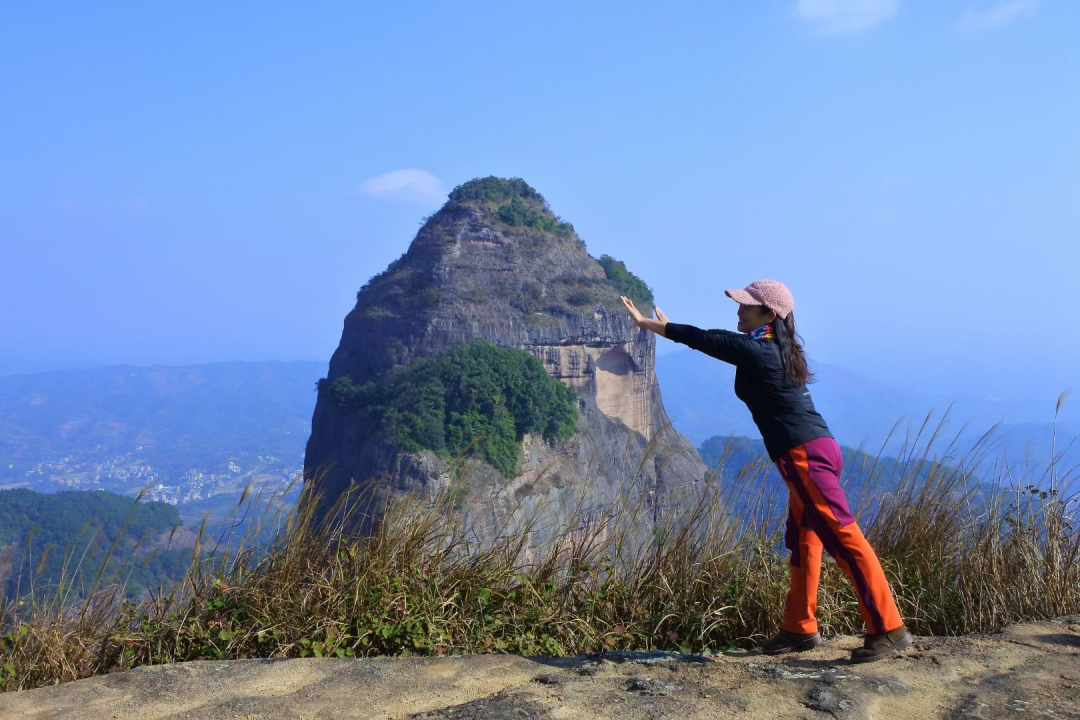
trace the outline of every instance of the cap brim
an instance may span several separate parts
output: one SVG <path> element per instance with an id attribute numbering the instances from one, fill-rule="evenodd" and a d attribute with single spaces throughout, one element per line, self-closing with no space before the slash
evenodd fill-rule
<path id="1" fill-rule="evenodd" d="M 724 293 L 740 304 L 751 305 L 762 304 L 757 300 L 747 291 L 743 289 L 725 289 Z"/>

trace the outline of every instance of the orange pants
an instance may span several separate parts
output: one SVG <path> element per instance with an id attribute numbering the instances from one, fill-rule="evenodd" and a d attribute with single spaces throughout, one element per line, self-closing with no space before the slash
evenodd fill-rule
<path id="1" fill-rule="evenodd" d="M 842 453 L 836 440 L 830 437 L 821 437 L 796 446 L 777 459 L 775 463 L 788 488 L 789 508 L 784 544 L 790 551 L 791 584 L 787 595 L 781 629 L 795 633 L 811 633 L 819 631 L 815 615 L 823 547 L 850 578 L 856 593 L 859 609 L 868 633 L 884 633 L 900 627 L 903 623 L 879 560 L 854 520 L 839 482 L 842 466 Z"/>

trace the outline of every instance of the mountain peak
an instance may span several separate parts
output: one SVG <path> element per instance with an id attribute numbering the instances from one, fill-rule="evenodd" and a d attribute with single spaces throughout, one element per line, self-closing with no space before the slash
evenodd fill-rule
<path id="1" fill-rule="evenodd" d="M 624 339 L 637 333 L 618 297 L 627 294 L 645 312 L 651 312 L 653 297 L 650 288 L 620 261 L 606 254 L 593 258 L 570 223 L 555 215 L 541 194 L 523 179 L 488 176 L 471 180 L 455 187 L 443 207 L 426 219 L 408 249 L 360 288 L 354 313 L 369 320 L 392 323 L 415 322 L 428 326 L 446 320 L 458 325 L 467 317 L 471 324 L 484 321 L 515 325 L 509 345 L 547 343 L 566 330 L 565 323 L 579 325 L 597 312 L 611 319 L 609 330 Z"/>
<path id="2" fill-rule="evenodd" d="M 488 221 L 501 229 L 530 229 L 567 238 L 575 235 L 573 226 L 553 213 L 543 196 L 523 179 L 515 177 L 507 179 L 495 176 L 471 179 L 455 187 L 451 192 L 448 200 L 441 209 L 428 218 L 428 222 L 452 222 L 464 213 L 473 212 L 477 221 Z"/>
<path id="3" fill-rule="evenodd" d="M 476 339 L 514 351 L 495 364 L 509 388 L 523 388 L 509 359 L 517 353 L 532 355 L 549 375 L 570 388 L 582 423 L 569 438 L 553 444 L 524 431 L 504 448 L 509 454 L 499 468 L 480 462 L 465 507 L 482 519 L 483 532 L 522 516 L 544 498 L 565 509 L 586 487 L 596 517 L 613 512 L 620 492 L 647 497 L 654 518 L 682 502 L 674 490 L 698 487 L 706 470 L 689 440 L 670 430 L 654 372 L 655 338 L 633 322 L 618 296 L 628 294 L 645 314 L 652 311 L 652 294 L 646 283 L 611 256 L 592 257 L 570 224 L 554 214 L 541 194 L 523 179 L 488 176 L 456 186 L 443 207 L 427 219 L 404 254 L 361 288 L 320 388 L 305 457 L 305 476 L 331 505 L 353 483 L 379 478 L 383 492 L 399 498 L 409 487 L 441 488 L 449 478 L 446 462 L 435 450 L 451 446 L 460 418 L 474 411 L 430 398 L 471 383 L 456 376 L 445 380 L 398 384 L 393 369 L 417 373 L 448 357 L 447 353 Z M 420 391 L 424 398 L 422 417 L 428 443 L 419 450 L 379 430 L 380 391 L 395 404 L 399 388 L 406 398 Z M 483 386 L 492 413 L 508 394 Z M 547 401 L 521 400 L 538 412 Z M 646 468 L 628 478 L 623 470 Z"/>

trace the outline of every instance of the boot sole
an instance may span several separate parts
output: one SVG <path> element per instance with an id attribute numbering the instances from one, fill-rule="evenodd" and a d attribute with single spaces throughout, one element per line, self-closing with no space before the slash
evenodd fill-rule
<path id="1" fill-rule="evenodd" d="M 877 654 L 863 657 L 851 656 L 851 663 L 860 663 L 871 662 L 882 658 L 896 651 L 909 647 L 913 642 L 913 638 L 910 633 L 906 633 L 903 637 L 896 641 L 893 645 Z"/>
<path id="2" fill-rule="evenodd" d="M 819 634 L 813 637 L 808 638 L 795 645 L 771 650 L 761 650 L 765 655 L 773 655 L 782 654 L 790 652 L 799 652 L 812 649 L 822 644 L 822 640 Z"/>

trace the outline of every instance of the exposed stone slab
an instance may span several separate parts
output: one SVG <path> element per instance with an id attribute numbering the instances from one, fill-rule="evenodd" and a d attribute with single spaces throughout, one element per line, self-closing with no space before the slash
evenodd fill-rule
<path id="1" fill-rule="evenodd" d="M 917 637 L 913 647 L 874 663 L 850 665 L 846 657 L 861 639 L 848 636 L 832 637 L 810 652 L 768 657 L 754 652 L 696 655 L 677 653 L 616 653 L 560 658 L 489 655 L 465 657 L 203 661 L 148 667 L 23 692 L 0 694 L 0 718 L 119 718 L 452 718 L 480 720 L 491 718 L 749 718 L 1000 718 L 1017 717 L 1080 718 L 1080 615 L 1050 621 L 1016 625 L 1001 633 L 948 638 Z"/>

